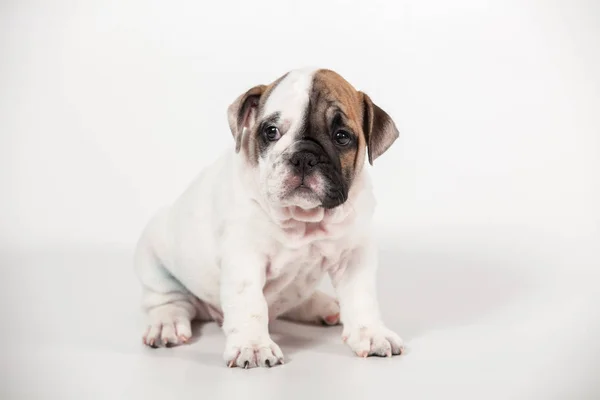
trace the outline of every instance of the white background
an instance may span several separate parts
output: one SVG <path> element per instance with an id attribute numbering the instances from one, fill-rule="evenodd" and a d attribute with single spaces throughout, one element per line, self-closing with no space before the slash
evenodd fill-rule
<path id="1" fill-rule="evenodd" d="M 0 241 L 2 256 L 0 341 L 12 344 L 2 359 L 2 398 L 160 398 L 164 396 L 290 398 L 332 394 L 349 398 L 370 398 L 388 391 L 401 398 L 600 398 L 599 375 L 600 161 L 600 6 L 595 1 L 314 1 L 161 2 L 157 1 L 4 1 L 0 5 Z M 390 360 L 358 360 L 339 342 L 339 328 L 325 329 L 279 324 L 281 346 L 290 359 L 287 366 L 266 371 L 230 371 L 223 367 L 220 356 L 224 339 L 214 325 L 204 327 L 197 343 L 181 348 L 148 352 L 140 346 L 138 301 L 139 289 L 132 272 L 131 254 L 141 229 L 156 209 L 173 201 L 204 166 L 233 144 L 226 120 L 226 108 L 240 93 L 257 84 L 269 83 L 292 68 L 314 66 L 335 69 L 391 115 L 402 133 L 398 142 L 370 168 L 379 204 L 376 217 L 381 246 L 380 293 L 385 318 L 408 343 L 408 355 Z"/>

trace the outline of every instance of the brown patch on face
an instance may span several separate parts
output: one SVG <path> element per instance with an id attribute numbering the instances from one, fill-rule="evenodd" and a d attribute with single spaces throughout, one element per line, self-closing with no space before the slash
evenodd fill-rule
<path id="1" fill-rule="evenodd" d="M 361 170 L 365 160 L 365 150 L 366 148 L 370 165 L 393 144 L 400 134 L 394 122 L 388 114 L 374 103 L 365 93 L 358 91 L 342 77 L 334 71 L 323 69 L 317 71 L 313 79 L 313 86 L 311 96 L 310 111 L 313 120 L 318 120 L 319 114 L 322 120 L 320 128 L 326 132 L 328 123 L 330 124 L 338 109 L 342 114 L 341 123 L 341 130 L 346 128 L 355 135 L 356 143 L 350 150 L 342 151 L 339 157 L 343 174 L 348 184 Z M 315 129 L 314 123 L 311 129 Z"/>
<path id="2" fill-rule="evenodd" d="M 355 142 L 346 148 L 338 148 L 340 165 L 345 180 L 349 186 L 352 180 L 361 169 L 364 161 L 366 142 L 362 127 L 363 115 L 363 106 L 362 95 L 348 82 L 334 71 L 323 69 L 317 71 L 314 76 L 310 102 L 312 118 L 314 122 L 312 128 L 332 136 L 336 133 L 332 131 L 332 125 L 337 117 L 338 126 L 334 129 L 345 130 L 353 135 Z"/>

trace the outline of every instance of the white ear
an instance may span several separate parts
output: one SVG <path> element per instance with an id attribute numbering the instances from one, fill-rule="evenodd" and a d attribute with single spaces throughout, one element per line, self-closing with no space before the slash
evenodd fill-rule
<path id="1" fill-rule="evenodd" d="M 399 132 L 394 122 L 386 112 L 372 102 L 368 95 L 362 92 L 364 106 L 363 111 L 363 128 L 367 143 L 368 155 L 369 162 L 372 166 L 374 161 L 388 149 L 399 136 Z"/>
<path id="2" fill-rule="evenodd" d="M 228 120 L 232 134 L 236 143 L 236 152 L 240 151 L 242 140 L 242 135 L 245 128 L 250 128 L 254 125 L 256 118 L 257 110 L 260 98 L 266 89 L 267 85 L 259 85 L 250 89 L 246 92 L 238 97 L 228 108 Z"/>

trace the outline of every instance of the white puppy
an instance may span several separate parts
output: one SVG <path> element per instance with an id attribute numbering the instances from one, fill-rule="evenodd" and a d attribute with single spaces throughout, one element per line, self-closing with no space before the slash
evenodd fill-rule
<path id="1" fill-rule="evenodd" d="M 152 219 L 140 239 L 135 256 L 135 270 L 143 286 L 143 306 L 149 316 L 143 342 L 152 347 L 182 344 L 191 337 L 190 322 L 194 319 L 221 323 L 226 336 L 225 361 L 229 367 L 271 366 L 283 362 L 283 353 L 269 335 L 269 321 L 278 318 L 305 322 L 344 323 L 343 339 L 358 356 L 390 356 L 402 353 L 402 341 L 398 335 L 386 328 L 380 317 L 376 293 L 377 251 L 371 238 L 370 223 L 375 204 L 367 174 L 363 168 L 366 153 L 371 164 L 397 139 L 398 132 L 392 119 L 365 94 L 356 90 L 338 74 L 329 70 L 294 70 L 270 84 L 254 87 L 238 97 L 228 109 L 229 124 L 235 140 L 235 147 L 202 172 L 189 188 L 171 207 L 160 212 Z M 315 289 L 325 274 L 330 276 L 340 302 Z"/>

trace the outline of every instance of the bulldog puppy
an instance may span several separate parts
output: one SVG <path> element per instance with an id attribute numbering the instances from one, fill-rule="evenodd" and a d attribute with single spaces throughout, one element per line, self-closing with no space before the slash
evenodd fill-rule
<path id="1" fill-rule="evenodd" d="M 376 292 L 377 251 L 370 233 L 370 223 L 375 203 L 365 165 L 365 154 L 371 164 L 391 146 L 398 136 L 398 131 L 390 116 L 335 72 L 323 69 L 313 70 L 293 70 L 268 85 L 258 85 L 239 96 L 228 108 L 228 120 L 235 144 L 202 173 L 173 205 L 157 213 L 144 230 L 136 250 L 135 269 L 143 287 L 143 305 L 149 320 L 142 340 L 150 347 L 177 345 L 187 342 L 192 334 L 190 324 L 191 320 L 218 321 L 226 336 L 224 359 L 228 367 L 269 367 L 285 361 L 282 351 L 269 335 L 269 322 L 277 317 L 294 321 L 332 324 L 343 323 L 343 340 L 359 357 L 399 355 L 403 350 L 401 338 L 385 326 L 380 316 Z M 337 295 L 337 300 L 315 289 L 325 275 L 329 275 Z"/>

